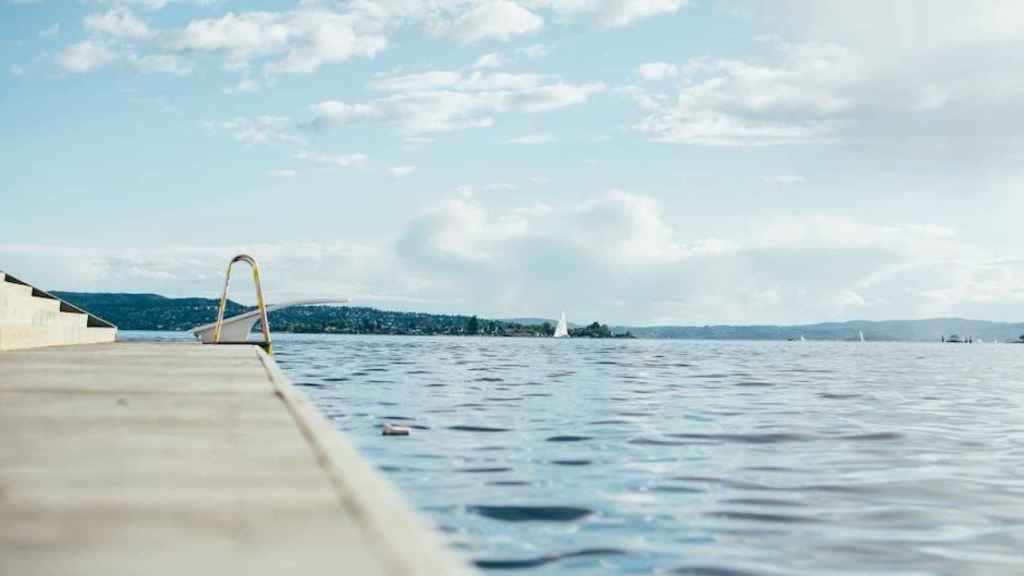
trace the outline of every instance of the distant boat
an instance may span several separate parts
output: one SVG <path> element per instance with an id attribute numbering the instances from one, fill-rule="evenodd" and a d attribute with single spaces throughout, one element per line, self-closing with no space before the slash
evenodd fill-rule
<path id="1" fill-rule="evenodd" d="M 862 331 L 859 331 L 859 338 L 860 342 L 864 342 L 866 341 L 864 335 Z"/>
<path id="2" fill-rule="evenodd" d="M 563 312 L 555 330 L 553 337 L 558 338 L 562 338 L 569 337 L 567 322 L 565 313 Z"/>
<path id="3" fill-rule="evenodd" d="M 806 341 L 805 337 L 802 335 L 801 335 L 799 340 L 803 342 L 804 341 Z"/>

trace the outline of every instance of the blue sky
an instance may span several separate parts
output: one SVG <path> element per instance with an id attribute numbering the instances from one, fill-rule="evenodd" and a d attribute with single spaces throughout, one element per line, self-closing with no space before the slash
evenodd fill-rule
<path id="1" fill-rule="evenodd" d="M 569 314 L 572 319 L 641 324 L 790 322 L 947 316 L 1019 320 L 1024 306 L 1024 256 L 1019 238 L 1024 204 L 1024 10 L 1018 2 L 891 2 L 648 0 L 382 0 L 243 3 L 229 0 L 1 0 L 3 153 L 0 157 L 0 267 L 49 288 L 213 296 L 228 257 L 245 250 L 263 260 L 271 299 L 342 295 L 369 306 L 501 316 Z"/>

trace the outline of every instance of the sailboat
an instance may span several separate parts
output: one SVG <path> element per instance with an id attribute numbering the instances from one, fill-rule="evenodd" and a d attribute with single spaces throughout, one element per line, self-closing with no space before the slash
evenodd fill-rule
<path id="1" fill-rule="evenodd" d="M 863 332 L 861 331 L 859 331 L 859 338 L 860 342 L 865 342 L 865 338 Z"/>
<path id="2" fill-rule="evenodd" d="M 569 337 L 567 322 L 565 313 L 563 311 L 554 333 L 553 337 L 558 338 L 562 338 Z"/>

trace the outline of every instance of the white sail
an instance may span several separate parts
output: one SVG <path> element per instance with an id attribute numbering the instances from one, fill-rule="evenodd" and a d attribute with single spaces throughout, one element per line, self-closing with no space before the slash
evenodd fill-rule
<path id="1" fill-rule="evenodd" d="M 563 312 L 555 330 L 554 335 L 555 338 L 561 338 L 569 336 L 567 322 L 565 313 Z"/>
<path id="2" fill-rule="evenodd" d="M 865 338 L 863 332 L 861 331 L 859 331 L 859 338 L 860 342 L 865 342 Z"/>

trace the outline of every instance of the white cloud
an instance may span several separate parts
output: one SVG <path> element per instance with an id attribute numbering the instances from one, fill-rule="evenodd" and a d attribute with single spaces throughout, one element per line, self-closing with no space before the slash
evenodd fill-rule
<path id="1" fill-rule="evenodd" d="M 958 0 L 931 0 L 926 3 L 894 3 L 883 0 L 866 0 L 853 4 L 840 0 L 823 0 L 812 2 L 785 0 L 768 8 L 773 12 L 781 15 L 793 33 L 817 41 L 824 38 L 851 46 L 873 58 L 892 59 L 895 54 L 904 59 L 930 52 L 943 52 L 951 49 L 1011 43 L 1024 39 L 1024 5 L 1018 2 L 997 0 L 993 1 L 965 2 Z"/>
<path id="2" fill-rule="evenodd" d="M 246 66 L 253 60 L 266 60 L 264 69 L 268 73 L 315 73 L 323 64 L 343 62 L 356 57 L 371 57 L 387 47 L 387 38 L 381 31 L 378 23 L 364 20 L 351 13 L 340 13 L 318 9 L 302 9 L 292 12 L 256 12 L 228 13 L 220 17 L 192 21 L 175 35 L 174 45 L 179 51 L 218 52 L 227 54 L 234 67 Z"/>
<path id="3" fill-rule="evenodd" d="M 175 42 L 179 49 L 203 52 L 224 51 L 230 53 L 234 59 L 241 60 L 278 51 L 284 48 L 292 32 L 279 14 L 267 12 L 253 12 L 237 14 L 230 12 L 220 17 L 190 21 L 177 35 Z"/>
<path id="4" fill-rule="evenodd" d="M 112 5 L 116 7 L 136 7 L 151 11 L 163 9 L 169 2 L 169 0 L 90 0 L 91 2 Z M 203 3 L 200 0 L 195 3 Z"/>
<path id="5" fill-rule="evenodd" d="M 268 300 L 272 303 L 302 297 L 349 297 L 363 304 L 403 300 L 421 280 L 411 272 L 393 276 L 398 267 L 394 256 L 386 246 L 360 242 L 333 241 L 329 242 L 291 241 L 276 243 L 230 243 L 206 245 L 168 245 L 158 248 L 100 248 L 62 245 L 0 244 L 0 252 L 5 262 L 12 262 L 27 280 L 42 285 L 62 289 L 89 291 L 155 292 L 170 296 L 187 296 L 218 297 L 223 283 L 224 265 L 237 253 L 247 253 L 256 255 L 265 271 L 263 281 Z M 241 282 L 232 286 L 232 297 L 245 302 L 255 302 L 250 283 Z M 66 266 L 38 266 L 39 262 L 67 262 Z"/>
<path id="6" fill-rule="evenodd" d="M 674 13 L 687 4 L 685 0 L 607 0 L 602 2 L 599 14 L 599 21 L 607 26 L 620 27 L 630 25 L 637 21 L 660 15 Z"/>
<path id="7" fill-rule="evenodd" d="M 20 76 L 24 73 L 24 69 L 20 65 L 12 64 L 9 68 L 9 74 L 12 76 Z"/>
<path id="8" fill-rule="evenodd" d="M 323 102 L 312 107 L 314 125 L 344 124 L 359 119 L 376 119 L 396 122 L 406 138 L 418 138 L 428 134 L 492 126 L 496 122 L 495 115 L 509 112 L 538 113 L 584 103 L 592 96 L 606 90 L 603 84 L 569 84 L 556 77 L 531 74 L 488 73 L 477 71 L 469 73 L 438 70 L 404 75 L 381 75 L 371 83 L 371 88 L 387 94 L 367 103 L 349 104 L 333 101 Z"/>
<path id="9" fill-rule="evenodd" d="M 865 78 L 864 66 L 858 55 L 841 46 L 825 44 L 778 45 L 779 62 L 771 64 L 732 60 L 691 60 L 680 72 L 684 78 L 675 96 L 632 89 L 637 101 L 649 114 L 636 128 L 660 142 L 717 145 L 749 145 L 782 144 L 831 139 L 855 103 L 850 89 Z"/>
<path id="10" fill-rule="evenodd" d="M 501 59 L 498 53 L 491 53 L 485 54 L 478 58 L 472 67 L 476 69 L 487 68 L 496 68 L 501 66 Z"/>
<path id="11" fill-rule="evenodd" d="M 83 0 L 90 3 L 110 5 L 116 8 L 137 8 L 149 11 L 157 11 L 162 9 L 173 3 L 182 4 L 190 4 L 197 7 L 209 7 L 228 1 L 226 0 Z"/>
<path id="12" fill-rule="evenodd" d="M 293 156 L 297 159 L 308 160 L 316 164 L 324 166 L 340 168 L 364 168 L 367 164 L 369 159 L 367 155 L 362 153 L 355 153 L 335 155 L 315 153 L 304 150 L 301 150 Z"/>
<path id="13" fill-rule="evenodd" d="M 613 191 L 582 202 L 554 201 L 499 211 L 468 189 L 435 206 L 409 225 L 398 245 L 398 254 L 414 269 L 430 270 L 440 281 L 425 297 L 471 302 L 473 310 L 515 311 L 507 307 L 526 301 L 534 308 L 559 310 L 571 301 L 578 312 L 614 314 L 615 302 L 628 302 L 625 321 L 662 321 L 688 324 L 815 321 L 839 319 L 950 315 L 966 309 L 996 310 L 1013 302 L 1024 302 L 1024 292 L 1013 286 L 1024 276 L 1024 260 L 1012 265 L 959 238 L 955 231 L 942 226 L 866 222 L 828 214 L 761 215 L 744 228 L 725 232 L 723 237 L 686 238 L 686 227 L 675 224 L 652 197 Z M 597 289 L 581 293 L 576 284 L 559 281 L 566 278 L 584 278 Z M 501 287 L 481 293 L 479 286 Z"/>
<path id="14" fill-rule="evenodd" d="M 544 19 L 516 2 L 508 0 L 488 0 L 475 4 L 442 28 L 445 33 L 466 43 L 471 43 L 486 39 L 494 39 L 500 41 L 508 41 L 515 37 L 537 32 L 544 26 Z"/>
<path id="15" fill-rule="evenodd" d="M 149 37 L 151 32 L 147 24 L 136 17 L 130 12 L 119 10 L 111 10 L 106 12 L 87 16 L 84 21 L 84 27 L 89 31 L 96 34 L 101 34 L 117 38 L 122 38 L 138 40 Z"/>
<path id="16" fill-rule="evenodd" d="M 859 161 L 886 165 L 898 157 L 905 170 L 910 163 L 932 170 L 984 173 L 1010 166 L 1024 131 L 1024 76 L 1006 72 L 1021 68 L 1020 54 L 1024 51 L 1024 5 L 1019 2 L 936 0 L 925 3 L 866 0 L 862 2 L 784 0 L 774 3 L 748 3 L 745 8 L 748 24 L 768 24 L 779 36 L 761 39 L 765 46 L 774 46 L 777 56 L 740 61 L 759 72 L 786 72 L 772 80 L 766 74 L 759 82 L 768 85 L 765 94 L 778 96 L 782 89 L 816 98 L 806 102 L 806 114 L 790 109 L 731 108 L 728 102 L 704 105 L 693 104 L 694 89 L 702 79 L 719 78 L 720 85 L 703 87 L 712 97 L 728 93 L 741 100 L 751 93 L 729 69 L 716 74 L 684 73 L 684 87 L 678 97 L 686 101 L 670 116 L 649 115 L 640 127 L 661 141 L 696 143 L 760 143 L 833 141 L 856 149 Z M 848 55 L 822 53 L 821 46 L 834 46 Z M 712 65 L 722 61 L 700 61 Z"/>
<path id="17" fill-rule="evenodd" d="M 343 63 L 358 58 L 373 58 L 388 47 L 390 36 L 409 27 L 416 27 L 429 34 L 456 40 L 466 44 L 489 40 L 505 42 L 542 31 L 546 13 L 563 20 L 586 13 L 605 26 L 622 26 L 654 15 L 675 12 L 685 4 L 685 0 L 573 0 L 569 2 L 550 0 L 358 0 L 347 3 L 329 3 L 316 0 L 300 1 L 293 10 L 230 11 L 216 16 L 193 19 L 176 28 L 153 29 L 131 11 L 137 9 L 160 10 L 172 0 L 92 0 L 110 9 L 85 18 L 85 27 L 92 35 L 89 42 L 101 37 L 125 42 L 116 49 L 144 55 L 150 50 L 179 52 L 182 58 L 198 54 L 214 54 L 224 58 L 223 67 L 249 76 L 256 68 L 266 77 L 281 74 L 312 74 L 329 64 Z M 542 43 L 517 50 L 531 59 L 547 55 L 548 47 Z M 479 63 L 491 68 L 498 63 L 494 56 Z M 217 0 L 190 0 L 195 5 L 215 4 Z"/>
<path id="18" fill-rule="evenodd" d="M 333 124 L 346 124 L 354 121 L 374 118 L 381 116 L 381 111 L 373 104 L 349 104 L 339 101 L 324 101 L 310 107 L 315 119 L 319 122 Z"/>
<path id="19" fill-rule="evenodd" d="M 393 166 L 388 169 L 392 176 L 397 178 L 401 178 L 407 176 L 411 174 L 416 170 L 416 166 L 408 165 L 401 165 L 399 166 Z"/>
<path id="20" fill-rule="evenodd" d="M 565 199 L 508 206 L 508 195 L 478 195 L 465 187 L 407 222 L 396 244 L 350 240 L 126 249 L 0 244 L 0 256 L 11 269 L 42 285 L 63 289 L 156 292 L 172 295 L 217 296 L 226 260 L 238 252 L 255 253 L 268 272 L 265 278 L 270 301 L 301 296 L 353 296 L 357 303 L 400 302 L 408 309 L 474 313 L 494 317 L 559 310 L 570 304 L 572 317 L 615 322 L 687 324 L 785 322 L 964 315 L 999 318 L 1024 304 L 1024 258 L 1012 253 L 993 255 L 944 225 L 868 222 L 830 214 L 761 215 L 740 229 L 723 230 L 721 237 L 696 237 L 652 197 L 616 190 L 580 200 Z M 578 290 L 583 278 L 592 289 Z M 52 266 L 53 261 L 69 262 L 69 266 Z"/>
<path id="21" fill-rule="evenodd" d="M 555 231 L 589 259 L 598 260 L 612 267 L 676 262 L 700 255 L 731 250 L 726 243 L 715 240 L 706 240 L 691 244 L 680 242 L 664 220 L 656 202 L 651 198 L 613 190 L 581 204 L 552 205 L 544 204 L 522 208 L 503 215 L 493 216 L 468 188 L 439 207 L 426 213 L 421 221 L 411 227 L 415 242 L 405 247 L 419 251 L 431 251 L 430 259 L 455 260 L 465 259 L 470 262 L 496 261 L 502 258 L 508 243 L 537 236 L 545 237 Z"/>
<path id="22" fill-rule="evenodd" d="M 674 13 L 688 4 L 688 0 L 534 0 L 532 4 L 549 8 L 557 15 L 563 18 L 569 18 L 584 14 L 590 15 L 601 25 L 608 27 L 624 27 L 655 16 Z"/>
<path id="23" fill-rule="evenodd" d="M 86 40 L 69 46 L 60 52 L 57 56 L 56 61 L 63 70 L 74 73 L 83 73 L 95 70 L 111 62 L 116 58 L 115 54 L 102 44 L 90 40 Z"/>
<path id="24" fill-rule="evenodd" d="M 678 67 L 673 64 L 664 62 L 650 62 L 639 65 L 635 71 L 635 75 L 643 80 L 652 81 L 657 81 L 675 78 L 678 74 Z"/>

